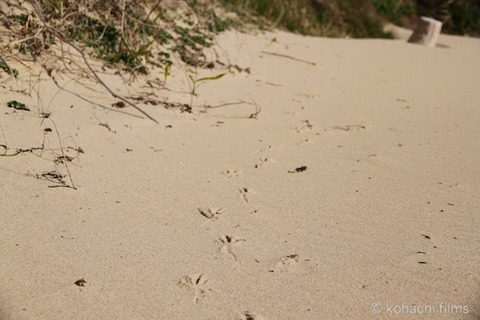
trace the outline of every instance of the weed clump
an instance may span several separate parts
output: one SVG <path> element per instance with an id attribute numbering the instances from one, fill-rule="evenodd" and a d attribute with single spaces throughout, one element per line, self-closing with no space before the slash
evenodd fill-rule
<path id="1" fill-rule="evenodd" d="M 94 56 L 113 66 L 120 66 L 133 73 L 148 73 L 149 65 L 166 68 L 172 64 L 171 53 L 175 51 L 186 64 L 199 67 L 206 65 L 206 58 L 202 53 L 203 48 L 212 46 L 214 35 L 227 29 L 229 22 L 219 17 L 217 5 L 192 1 L 180 1 L 142 0 L 138 1 L 122 0 L 118 1 L 82 0 L 77 1 L 55 0 L 33 0 L 29 2 L 22 2 L 18 0 L 11 0 L 0 6 L 0 26 L 6 29 L 10 49 L 35 60 L 61 38 L 80 44 Z M 0 59 L 0 70 L 12 73 L 5 61 Z"/>

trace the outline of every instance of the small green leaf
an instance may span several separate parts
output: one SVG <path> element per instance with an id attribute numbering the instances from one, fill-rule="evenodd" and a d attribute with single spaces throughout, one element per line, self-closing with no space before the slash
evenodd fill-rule
<path id="1" fill-rule="evenodd" d="M 133 53 L 133 56 L 136 58 L 145 54 L 153 42 L 154 41 L 151 41 L 141 46 L 140 47 L 137 51 Z"/>
<path id="2" fill-rule="evenodd" d="M 21 110 L 30 111 L 30 109 L 24 104 L 14 100 L 11 101 L 7 103 L 7 107 L 13 108 L 17 110 Z"/>
<path id="3" fill-rule="evenodd" d="M 217 80 L 223 77 L 226 73 L 222 73 L 224 74 L 219 74 L 214 76 L 201 78 L 195 81 L 197 82 L 209 80 Z"/>
<path id="4" fill-rule="evenodd" d="M 164 71 L 164 83 L 166 83 L 168 75 L 169 75 L 170 66 L 171 65 L 167 63 L 165 66 Z"/>
<path id="5" fill-rule="evenodd" d="M 0 59 L 0 69 L 1 69 L 8 73 L 13 74 L 14 77 L 17 78 L 18 78 L 19 74 L 19 71 L 16 69 L 10 67 L 2 60 L 4 59 Z"/>

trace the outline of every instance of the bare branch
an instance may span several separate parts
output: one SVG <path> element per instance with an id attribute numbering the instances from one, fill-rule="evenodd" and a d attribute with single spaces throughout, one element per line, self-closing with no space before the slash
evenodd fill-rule
<path id="1" fill-rule="evenodd" d="M 114 97 L 122 101 L 131 106 L 148 118 L 157 124 L 159 124 L 159 122 L 139 107 L 134 104 L 121 96 L 112 91 L 98 75 L 93 68 L 89 62 L 84 52 L 76 45 L 70 41 L 62 34 L 55 29 L 49 26 L 45 20 L 35 0 L 29 0 L 33 7 L 35 12 L 42 22 L 44 26 L 48 31 L 56 36 L 62 41 L 66 43 L 78 52 L 81 56 L 84 62 L 89 70 L 97 81 Z"/>

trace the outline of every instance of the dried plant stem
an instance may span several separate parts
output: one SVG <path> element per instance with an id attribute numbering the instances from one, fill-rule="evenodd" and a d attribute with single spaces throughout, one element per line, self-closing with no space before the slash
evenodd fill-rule
<path id="1" fill-rule="evenodd" d="M 103 105 L 88 99 L 81 95 L 73 91 L 71 91 L 65 88 L 66 84 L 62 86 L 57 81 L 53 76 L 52 79 L 56 86 L 62 90 L 63 91 L 73 95 L 76 96 L 82 100 L 87 102 L 93 105 L 95 105 L 104 109 L 119 113 L 125 114 L 131 116 L 144 119 L 142 116 L 128 112 L 112 108 L 107 107 Z"/>
<path id="2" fill-rule="evenodd" d="M 56 124 L 50 117 L 49 119 L 52 123 L 55 129 L 56 134 L 59 142 L 60 149 L 62 156 L 63 160 L 67 158 L 65 154 L 64 149 L 62 144 L 60 135 L 57 128 Z M 74 183 L 66 160 L 61 161 L 64 165 L 68 175 L 70 181 L 71 187 L 72 188 L 75 190 L 77 189 Z"/>
<path id="3" fill-rule="evenodd" d="M 162 0 L 158 0 L 157 2 L 150 11 L 143 21 L 143 23 L 146 23 L 150 17 L 153 12 L 158 8 Z"/>
<path id="4" fill-rule="evenodd" d="M 281 57 L 289 59 L 296 61 L 301 62 L 314 66 L 317 64 L 314 62 L 309 61 L 296 58 L 288 55 L 271 52 L 265 51 L 261 51 L 261 53 L 270 55 L 275 56 Z"/>
<path id="5" fill-rule="evenodd" d="M 98 82 L 114 97 L 118 99 L 131 106 L 148 118 L 157 124 L 159 124 L 159 122 L 139 107 L 131 102 L 112 91 L 98 75 L 93 68 L 89 62 L 84 52 L 77 46 L 67 39 L 59 32 L 55 29 L 49 26 L 45 20 L 35 0 L 30 0 L 30 4 L 31 3 L 37 15 L 41 20 L 45 29 L 59 38 L 62 42 L 66 43 L 78 52 L 81 56 L 85 64 L 91 73 Z"/>
<path id="6" fill-rule="evenodd" d="M 261 112 L 261 108 L 255 101 L 249 102 L 241 100 L 234 102 L 229 102 L 217 105 L 212 106 L 210 105 L 204 105 L 203 107 L 206 109 L 213 109 L 231 106 L 236 105 L 246 104 L 249 105 L 254 105 L 255 107 L 255 112 L 249 115 L 248 118 L 251 119 L 257 119 L 258 114 Z"/>

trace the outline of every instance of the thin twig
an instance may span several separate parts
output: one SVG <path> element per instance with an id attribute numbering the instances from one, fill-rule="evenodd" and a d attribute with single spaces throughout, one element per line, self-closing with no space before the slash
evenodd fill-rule
<path id="1" fill-rule="evenodd" d="M 37 15 L 41 20 L 44 26 L 44 28 L 56 36 L 62 41 L 66 43 L 76 50 L 81 56 L 84 62 L 96 80 L 114 97 L 121 100 L 127 104 L 131 106 L 151 120 L 157 124 L 159 124 L 159 122 L 147 113 L 137 106 L 131 102 L 112 91 L 98 75 L 90 64 L 84 52 L 77 46 L 67 39 L 59 32 L 48 25 L 43 16 L 41 12 L 38 8 L 35 0 L 30 0 L 30 1 Z"/>
<path id="2" fill-rule="evenodd" d="M 67 158 L 65 154 L 64 149 L 62 144 L 60 135 L 57 128 L 56 124 L 50 117 L 49 119 L 52 123 L 54 125 L 56 134 L 59 142 L 61 154 L 62 154 L 62 158 L 65 159 Z M 63 163 L 66 169 L 71 185 L 71 187 L 75 190 L 77 189 L 74 183 L 69 169 L 67 163 L 67 161 L 63 161 Z"/>
<path id="3" fill-rule="evenodd" d="M 162 0 L 158 0 L 154 7 L 153 7 L 143 21 L 144 25 L 147 22 L 151 14 L 157 9 L 160 4 Z"/>
<path id="4" fill-rule="evenodd" d="M 64 88 L 68 83 L 62 86 L 61 87 L 55 77 L 52 76 L 51 78 L 57 87 L 66 92 L 70 94 L 74 95 L 83 100 L 87 102 L 107 110 L 124 114 L 142 119 L 145 119 L 142 116 L 128 112 L 112 108 L 107 107 L 98 103 L 88 99 L 81 95 L 73 91 Z"/>
<path id="5" fill-rule="evenodd" d="M 114 97 L 121 100 L 127 104 L 131 106 L 151 120 L 157 124 L 159 124 L 159 122 L 139 107 L 134 104 L 126 99 L 118 95 L 111 90 L 101 79 L 93 69 L 91 65 L 89 63 L 84 53 L 77 47 L 73 44 L 68 41 L 67 42 L 65 38 L 61 39 L 67 43 L 80 53 L 84 61 L 88 68 L 92 73 L 98 82 Z M 61 36 L 58 33 L 57 36 Z"/>
<path id="6" fill-rule="evenodd" d="M 214 109 L 228 106 L 235 105 L 244 104 L 248 104 L 253 105 L 253 103 L 246 102 L 246 101 L 241 100 L 239 101 L 233 102 L 229 102 L 217 105 L 212 106 L 208 105 L 203 106 L 208 109 Z"/>
<path id="7" fill-rule="evenodd" d="M 7 154 L 8 150 L 8 143 L 2 126 L 0 126 L 0 129 L 2 133 L 5 144 L 0 144 L 0 148 L 1 146 L 4 150 L 4 153 L 2 154 L 0 154 L 0 156 L 15 156 L 19 154 L 21 152 L 17 150 L 17 152 L 13 154 Z"/>
<path id="8" fill-rule="evenodd" d="M 252 98 L 252 102 L 248 102 L 241 100 L 234 102 L 229 102 L 213 106 L 207 105 L 202 106 L 206 109 L 213 109 L 225 107 L 235 105 L 245 104 L 250 105 L 254 105 L 255 107 L 255 112 L 249 115 L 248 118 L 251 119 L 257 119 L 258 114 L 261 112 L 261 108 Z"/>
<path id="9" fill-rule="evenodd" d="M 315 62 L 311 62 L 306 60 L 299 59 L 288 55 L 271 52 L 265 51 L 261 51 L 261 53 L 276 56 L 286 58 L 300 62 L 302 62 L 311 65 L 315 66 L 316 64 Z"/>
<path id="10" fill-rule="evenodd" d="M 123 0 L 122 2 L 121 15 L 122 13 L 121 20 L 121 32 L 123 36 L 125 29 L 125 12 L 126 4 L 126 0 Z"/>

